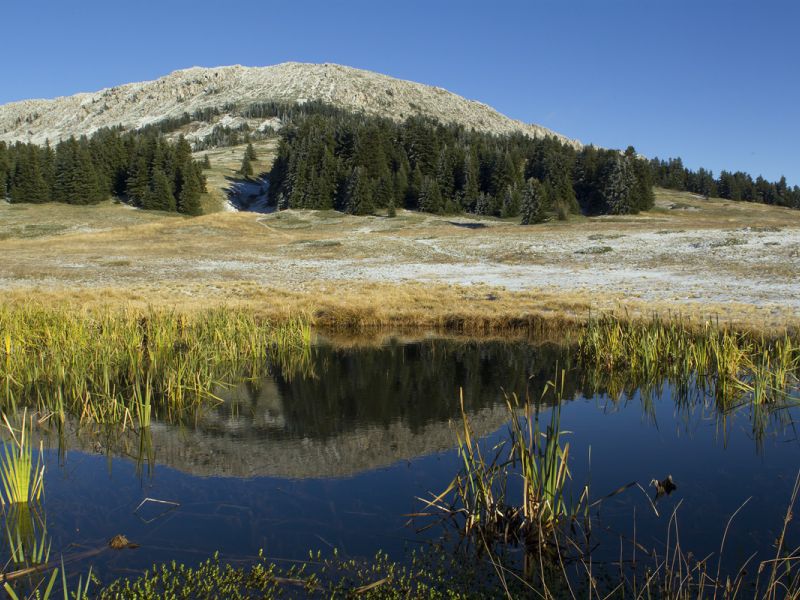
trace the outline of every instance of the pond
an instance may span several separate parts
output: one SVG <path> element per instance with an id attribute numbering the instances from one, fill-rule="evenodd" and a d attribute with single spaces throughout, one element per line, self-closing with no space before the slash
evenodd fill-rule
<path id="1" fill-rule="evenodd" d="M 711 397 L 692 387 L 677 389 L 666 381 L 650 390 L 595 391 L 571 359 L 571 350 L 550 342 L 393 338 L 378 345 L 318 340 L 306 368 L 214 390 L 221 400 L 179 426 L 154 421 L 148 431 L 105 429 L 99 425 L 78 427 L 73 419 L 60 427 L 44 422 L 34 434 L 45 443 L 45 499 L 41 508 L 54 553 L 91 553 L 90 557 L 69 566 L 72 573 L 93 567 L 104 582 L 137 573 L 155 563 L 175 560 L 194 564 L 218 551 L 224 560 L 248 562 L 262 549 L 269 559 L 299 562 L 312 551 L 370 558 L 380 549 L 399 562 L 443 535 L 440 526 L 418 531 L 430 522 L 405 516 L 422 508 L 421 498 L 443 491 L 462 464 L 456 450 L 456 429 L 461 420 L 460 391 L 472 426 L 488 448 L 507 437 L 509 412 L 505 400 L 513 394 L 538 400 L 547 381 L 565 368 L 565 399 L 561 407 L 561 428 L 569 444 L 570 488 L 577 497 L 588 483 L 592 500 L 604 499 L 591 510 L 596 561 L 618 559 L 622 540 L 634 539 L 644 548 L 664 551 L 669 519 L 676 510 L 682 548 L 700 556 L 718 552 L 728 520 L 742 505 L 727 534 L 723 564 L 735 571 L 754 552 L 767 557 L 781 529 L 800 461 L 800 444 L 794 424 L 800 413 L 795 407 L 764 414 L 748 404 L 721 414 Z M 653 505 L 651 481 L 671 475 L 678 487 Z M 113 535 L 122 533 L 139 548 L 114 551 L 104 549 Z M 798 544 L 798 530 L 790 529 L 791 542 Z M 540 406 L 544 421 L 552 407 Z"/>

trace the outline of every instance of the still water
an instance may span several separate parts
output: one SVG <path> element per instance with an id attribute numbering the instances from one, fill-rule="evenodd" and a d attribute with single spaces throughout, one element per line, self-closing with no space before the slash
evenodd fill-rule
<path id="1" fill-rule="evenodd" d="M 598 559 L 619 555 L 620 535 L 629 540 L 635 524 L 637 541 L 647 548 L 663 550 L 669 517 L 677 507 L 682 547 L 700 557 L 717 550 L 728 518 L 747 500 L 730 529 L 725 550 L 726 564 L 737 566 L 754 552 L 768 553 L 780 530 L 800 460 L 800 442 L 793 424 L 800 412 L 789 408 L 764 416 L 745 406 L 723 415 L 700 391 L 679 394 L 667 383 L 645 393 L 632 389 L 612 395 L 587 387 L 585 376 L 571 365 L 570 352 L 555 345 L 524 342 L 395 339 L 380 345 L 318 343 L 309 370 L 289 375 L 279 374 L 216 391 L 222 400 L 181 426 L 154 423 L 147 434 L 67 426 L 63 431 L 40 432 L 47 448 L 44 511 L 54 553 L 70 553 L 102 548 L 118 532 L 140 546 L 136 550 L 105 551 L 69 570 L 94 567 L 104 581 L 133 574 L 161 561 L 198 562 L 219 550 L 223 560 L 248 560 L 261 549 L 273 560 L 303 560 L 311 549 L 365 558 L 382 549 L 398 561 L 442 532 L 434 527 L 419 534 L 404 515 L 421 509 L 419 498 L 444 489 L 460 467 L 454 428 L 460 421 L 459 389 L 476 434 L 491 446 L 508 433 L 506 394 L 539 398 L 545 383 L 561 368 L 567 368 L 561 425 L 570 444 L 571 485 L 577 495 L 587 482 L 594 500 L 634 481 L 641 484 L 605 500 L 593 510 L 594 535 L 599 542 Z M 671 475 L 679 488 L 652 507 L 650 480 Z"/>

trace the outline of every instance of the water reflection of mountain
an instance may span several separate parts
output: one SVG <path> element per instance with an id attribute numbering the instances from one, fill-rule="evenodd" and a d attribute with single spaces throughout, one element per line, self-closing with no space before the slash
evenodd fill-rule
<path id="1" fill-rule="evenodd" d="M 521 342 L 472 342 L 428 340 L 414 343 L 392 343 L 376 348 L 338 348 L 324 345 L 316 348 L 310 371 L 289 377 L 283 374 L 217 392 L 224 402 L 197 415 L 191 426 L 179 427 L 153 424 L 150 441 L 117 434 L 104 436 L 101 446 L 117 454 L 137 455 L 140 447 L 149 448 L 155 462 L 198 475 L 307 477 L 344 476 L 453 447 L 454 433 L 449 422 L 459 416 L 459 389 L 463 389 L 465 405 L 477 435 L 491 433 L 507 420 L 504 392 L 538 397 L 546 381 L 552 379 L 563 352 L 555 345 L 538 346 Z M 69 448 L 97 448 L 97 437 L 67 426 L 62 442 Z"/>
<path id="2" fill-rule="evenodd" d="M 204 415 L 201 427 L 208 433 L 222 432 L 231 433 L 231 425 L 239 435 L 261 437 L 266 434 L 286 438 L 328 439 L 365 426 L 387 427 L 399 421 L 414 434 L 433 422 L 444 422 L 459 414 L 459 390 L 463 389 L 465 408 L 471 412 L 505 403 L 504 393 L 538 396 L 546 381 L 553 378 L 561 350 L 554 345 L 536 346 L 525 343 L 484 342 L 478 343 L 430 340 L 408 344 L 393 343 L 377 348 L 338 349 L 327 345 L 316 348 L 311 373 L 293 377 L 280 374 L 260 382 L 243 384 L 232 390 L 220 390 L 219 395 L 227 401 L 215 411 Z"/>

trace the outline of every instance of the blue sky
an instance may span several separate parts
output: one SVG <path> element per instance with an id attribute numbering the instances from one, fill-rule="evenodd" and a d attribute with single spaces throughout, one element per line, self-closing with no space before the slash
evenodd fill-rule
<path id="1" fill-rule="evenodd" d="M 239 1 L 171 0 L 131 2 L 4 0 L 0 16 L 0 103 L 34 97 L 50 97 L 154 78 L 179 68 L 233 64 L 267 65 L 290 60 L 340 63 L 439 86 L 489 104 L 512 117 L 541 124 L 580 140 L 612 148 L 633 145 L 646 156 L 682 156 L 687 166 L 748 171 L 774 180 L 784 173 L 791 184 L 800 184 L 800 1 L 751 0 L 530 0 L 526 2 L 418 1 L 393 2 Z"/>

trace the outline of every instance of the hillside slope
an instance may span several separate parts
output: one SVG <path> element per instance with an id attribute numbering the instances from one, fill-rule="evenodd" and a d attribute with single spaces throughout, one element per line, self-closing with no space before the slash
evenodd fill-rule
<path id="1" fill-rule="evenodd" d="M 25 141 L 41 144 L 90 133 L 104 127 L 115 126 L 134 129 L 208 108 L 225 109 L 215 122 L 235 126 L 242 121 L 236 118 L 233 106 L 244 108 L 253 103 L 272 102 L 298 103 L 320 101 L 342 108 L 401 120 L 417 114 L 495 134 L 521 133 L 534 137 L 552 135 L 577 147 L 581 144 L 545 128 L 511 119 L 482 103 L 469 100 L 440 88 L 398 79 L 368 71 L 332 64 L 285 63 L 267 67 L 232 66 L 213 68 L 192 68 L 175 72 L 158 80 L 131 84 L 49 100 L 29 100 L 0 105 L 0 141 Z M 195 123 L 194 131 L 211 130 Z M 273 120 L 260 125 L 276 127 Z"/>

